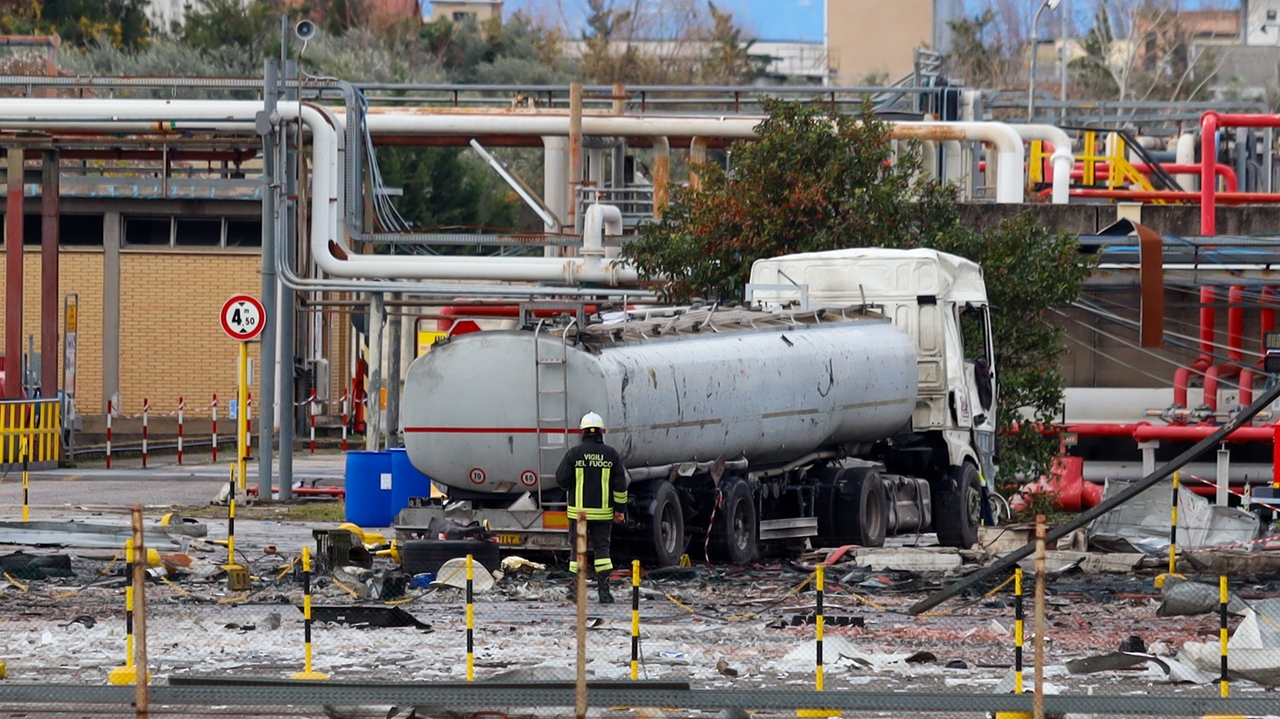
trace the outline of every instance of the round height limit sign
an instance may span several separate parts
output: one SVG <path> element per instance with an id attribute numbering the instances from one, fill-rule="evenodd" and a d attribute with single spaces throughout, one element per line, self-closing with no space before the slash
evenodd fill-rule
<path id="1" fill-rule="evenodd" d="M 244 342 L 252 340 L 262 332 L 266 323 L 266 315 L 263 305 L 254 297 L 247 295 L 235 295 L 226 301 L 221 311 L 221 325 L 226 334 L 233 339 Z"/>

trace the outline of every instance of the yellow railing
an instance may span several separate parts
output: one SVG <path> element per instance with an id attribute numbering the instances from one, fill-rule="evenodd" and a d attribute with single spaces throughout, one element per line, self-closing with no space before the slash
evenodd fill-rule
<path id="1" fill-rule="evenodd" d="M 7 463 L 21 462 L 24 458 L 30 462 L 57 462 L 61 455 L 61 402 L 56 399 L 44 400 L 28 400 L 0 401 L 0 462 Z"/>

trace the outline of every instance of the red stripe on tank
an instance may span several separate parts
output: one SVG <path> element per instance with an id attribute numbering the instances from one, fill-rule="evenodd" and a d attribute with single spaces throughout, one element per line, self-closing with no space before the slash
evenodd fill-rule
<path id="1" fill-rule="evenodd" d="M 490 428 L 482 427 L 405 427 L 403 431 L 414 433 L 449 433 L 482 434 L 486 433 L 495 434 L 536 434 L 540 430 L 529 427 L 512 427 L 508 428 L 494 427 Z M 556 428 L 547 428 L 540 431 L 547 434 L 563 434 L 567 430 Z M 568 429 L 568 433 L 581 433 L 580 429 Z"/>

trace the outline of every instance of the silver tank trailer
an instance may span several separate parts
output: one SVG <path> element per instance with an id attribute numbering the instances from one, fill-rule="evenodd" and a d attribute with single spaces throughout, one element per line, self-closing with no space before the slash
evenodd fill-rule
<path id="1" fill-rule="evenodd" d="M 700 334 L 628 342 L 592 351 L 570 345 L 566 351 L 569 443 L 576 443 L 577 421 L 587 410 L 601 413 L 607 426 L 607 441 L 620 451 L 628 468 L 746 457 L 751 465 L 791 461 L 824 446 L 878 441 L 906 426 L 915 407 L 917 384 L 916 353 L 910 337 L 887 321 L 863 319 L 798 327 Z M 535 334 L 531 331 L 487 331 L 458 336 L 414 361 L 407 375 L 403 406 L 406 448 L 413 465 L 444 485 L 480 492 L 502 493 L 554 488 L 553 471 L 564 451 L 546 452 L 546 476 L 540 476 L 535 383 Z M 543 358 L 561 356 L 560 337 L 541 335 Z M 549 394 L 545 401 L 559 417 L 564 395 Z M 563 443 L 562 429 L 551 440 Z"/>

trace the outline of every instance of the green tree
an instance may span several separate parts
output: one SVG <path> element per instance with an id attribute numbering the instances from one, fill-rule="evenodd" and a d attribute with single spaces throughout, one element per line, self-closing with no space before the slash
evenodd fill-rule
<path id="1" fill-rule="evenodd" d="M 273 3 L 262 0 L 254 0 L 246 4 L 240 0 L 198 0 L 199 6 L 187 4 L 183 23 L 172 30 L 187 45 L 203 52 L 221 52 L 230 51 L 248 55 L 251 60 L 261 60 L 268 51 L 278 46 L 276 34 L 280 9 Z"/>
<path id="2" fill-rule="evenodd" d="M 0 31 L 16 34 L 57 34 L 69 45 L 84 47 L 102 37 L 107 37 L 113 46 L 131 51 L 145 47 L 150 38 L 152 29 L 146 15 L 149 0 L 2 0 L 0 4 Z"/>
<path id="3" fill-rule="evenodd" d="M 999 89 L 1025 85 L 1026 80 L 1020 48 L 1003 37 L 996 26 L 997 15 L 993 9 L 988 8 L 974 17 L 948 22 L 952 32 L 952 50 L 946 55 L 945 62 L 948 74 L 962 79 L 968 86 Z"/>
<path id="4" fill-rule="evenodd" d="M 395 198 L 394 205 L 404 219 L 413 227 L 511 228 L 514 224 L 518 208 L 517 201 L 500 190 L 498 183 L 483 163 L 474 160 L 470 151 L 462 148 L 383 148 L 377 155 L 386 186 L 403 188 L 403 196 Z"/>
<path id="5" fill-rule="evenodd" d="M 1049 324 L 1049 312 L 1076 299 L 1091 266 L 1079 256 L 1076 238 L 1038 226 L 1027 214 L 980 233 L 961 224 L 955 189 L 925 176 L 918 152 L 899 154 L 894 163 L 890 127 L 865 108 L 860 117 L 842 115 L 823 105 L 767 101 L 767 118 L 756 128 L 760 139 L 731 147 L 732 174 L 712 164 L 700 168 L 703 189 L 676 188 L 672 204 L 659 221 L 641 226 L 638 238 L 623 251 L 645 277 L 666 277 L 665 290 L 676 301 L 696 296 L 741 300 L 753 260 L 789 253 L 863 246 L 902 248 L 927 247 L 962 255 L 983 265 L 991 304 L 1000 380 L 1000 425 L 1007 432 L 1023 412 L 1037 422 L 1051 422 L 1061 406 L 1063 390 L 1054 360 L 1062 353 L 1061 330 Z M 1045 471 L 1056 449 L 1055 441 L 1024 431 L 1003 442 L 1002 466 L 1006 476 Z"/>

